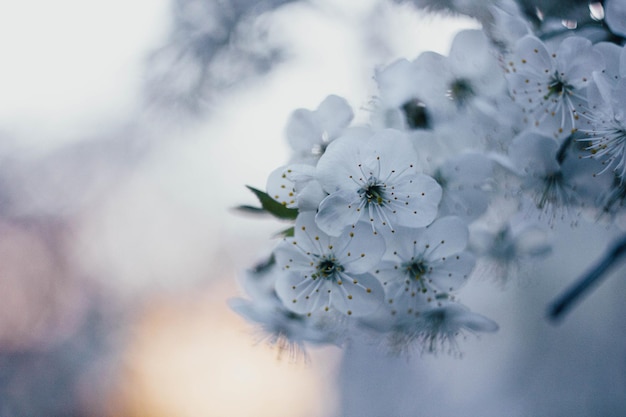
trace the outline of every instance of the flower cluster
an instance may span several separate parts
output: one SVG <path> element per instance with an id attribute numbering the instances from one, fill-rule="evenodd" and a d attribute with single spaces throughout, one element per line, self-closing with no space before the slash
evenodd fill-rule
<path id="1" fill-rule="evenodd" d="M 232 306 L 246 317 L 261 324 L 274 340 L 340 344 L 361 336 L 387 341 L 391 349 L 416 345 L 429 351 L 455 346 L 455 336 L 464 332 L 493 332 L 498 324 L 461 304 L 457 295 L 472 275 L 489 275 L 503 283 L 524 263 L 550 253 L 547 236 L 554 221 L 567 220 L 574 224 L 581 219 L 616 221 L 626 198 L 626 54 L 624 47 L 606 40 L 622 39 L 617 32 L 601 41 L 566 20 L 555 33 L 554 20 L 540 15 L 537 23 L 510 2 L 495 2 L 477 12 L 484 29 L 460 31 L 453 40 L 448 56 L 426 51 L 412 61 L 401 59 L 376 72 L 377 91 L 369 125 L 353 125 L 353 110 L 345 99 L 329 95 L 316 110 L 296 109 L 288 123 L 287 135 L 292 151 L 290 162 L 270 173 L 265 192 L 254 189 L 265 211 L 293 222 L 261 270 L 250 271 L 243 281 L 252 300 L 236 299 Z"/>

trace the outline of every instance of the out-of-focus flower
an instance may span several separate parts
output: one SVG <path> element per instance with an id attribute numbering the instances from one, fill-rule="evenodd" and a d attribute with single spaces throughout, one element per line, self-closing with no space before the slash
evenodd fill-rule
<path id="1" fill-rule="evenodd" d="M 539 224 L 527 221 L 510 221 L 493 230 L 483 228 L 471 231 L 470 247 L 483 263 L 485 267 L 484 273 L 490 275 L 497 281 L 504 284 L 516 276 L 520 268 L 529 261 L 535 261 L 548 255 L 551 251 L 551 246 L 546 231 Z"/>
<path id="2" fill-rule="evenodd" d="M 464 306 L 458 303 L 447 301 L 438 306 L 424 312 L 416 324 L 415 329 L 415 337 L 419 340 L 421 345 L 428 351 L 435 352 L 439 349 L 449 349 L 453 351 L 457 350 L 457 345 L 456 338 L 461 334 L 466 331 L 473 333 L 484 332 L 496 332 L 499 328 L 498 324 L 492 320 L 480 314 L 472 312 Z"/>
<path id="3" fill-rule="evenodd" d="M 436 123 L 447 121 L 458 113 L 475 112 L 491 115 L 495 112 L 495 101 L 504 95 L 506 84 L 500 67 L 487 38 L 482 31 L 474 30 L 466 30 L 459 33 L 454 37 L 448 57 L 430 51 L 422 53 L 414 62 L 415 80 L 420 87 L 420 96 Z"/>
<path id="4" fill-rule="evenodd" d="M 491 41 L 503 52 L 509 52 L 517 40 L 531 33 L 531 25 L 523 16 L 518 4 L 511 1 L 512 2 L 501 2 L 496 6 L 492 6 L 490 9 L 491 18 L 485 26 L 485 30 Z"/>
<path id="5" fill-rule="evenodd" d="M 489 203 L 489 181 L 493 182 L 494 164 L 485 155 L 476 153 L 467 153 L 449 159 L 436 170 L 434 177 L 443 188 L 443 195 L 440 206 L 440 216 L 453 215 L 458 216 L 468 221 L 476 219 L 486 211 Z"/>
<path id="6" fill-rule="evenodd" d="M 459 303 L 448 299 L 444 296 L 439 299 L 435 305 L 423 311 L 411 321 L 407 320 L 398 323 L 393 331 L 389 334 L 388 341 L 393 351 L 400 352 L 410 351 L 415 348 L 431 353 L 436 353 L 443 351 L 455 354 L 459 352 L 457 338 L 466 332 L 473 333 L 494 332 L 499 329 L 498 323 L 480 314 L 472 312 L 466 307 Z"/>
<path id="7" fill-rule="evenodd" d="M 432 122 L 430 113 L 421 97 L 425 94 L 423 87 L 416 78 L 415 64 L 405 59 L 401 59 L 376 72 L 375 77 L 379 92 L 375 110 L 372 117 L 374 125 L 379 125 L 383 127 L 409 130 L 424 129 L 432 128 Z"/>
<path id="8" fill-rule="evenodd" d="M 626 1 L 622 0 L 605 0 L 604 4 L 605 12 L 605 21 L 607 25 L 608 25 L 612 32 L 623 37 L 626 37 Z"/>
<path id="9" fill-rule="evenodd" d="M 411 130 L 437 127 L 447 123 L 459 114 L 482 113 L 493 116 L 496 108 L 496 101 L 506 95 L 506 83 L 492 47 L 484 33 L 477 30 L 464 30 L 455 35 L 448 57 L 429 51 L 422 53 L 412 62 L 400 59 L 377 73 L 376 78 L 380 94 L 380 107 L 375 114 L 378 124 L 388 127 Z"/>
<path id="10" fill-rule="evenodd" d="M 560 146 L 553 140 L 546 136 L 531 132 L 525 132 L 514 139 L 509 149 L 509 155 L 523 181 L 521 188 L 530 193 L 537 208 L 547 215 L 550 220 L 554 220 L 559 212 L 564 220 L 571 209 L 579 209 L 588 205 L 593 207 L 603 190 L 603 182 L 599 182 L 596 177 L 597 165 L 591 160 L 582 158 L 579 152 L 572 145 L 575 141 L 566 141 Z"/>
<path id="11" fill-rule="evenodd" d="M 292 162 L 299 163 L 315 164 L 331 141 L 337 138 L 350 123 L 354 116 L 352 109 L 345 99 L 335 95 L 330 95 L 321 103 L 315 111 L 304 109 L 298 109 L 293 112 L 288 122 L 286 132 L 287 138 L 293 151 Z"/>

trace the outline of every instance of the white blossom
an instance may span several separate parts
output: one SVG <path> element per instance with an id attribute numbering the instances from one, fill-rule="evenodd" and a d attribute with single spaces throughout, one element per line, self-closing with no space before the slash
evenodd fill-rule
<path id="1" fill-rule="evenodd" d="M 588 93 L 589 101 L 589 111 L 583 114 L 587 121 L 580 130 L 588 136 L 580 140 L 587 143 L 586 148 L 590 153 L 590 157 L 601 161 L 605 166 L 604 170 L 613 170 L 622 182 L 626 176 L 626 51 L 623 47 L 611 46 L 605 44 L 598 47 L 611 64 L 606 71 L 593 73 L 593 82 L 589 87 Z"/>
<path id="2" fill-rule="evenodd" d="M 295 226 L 294 237 L 285 239 L 275 250 L 276 262 L 283 272 L 276 280 L 276 290 L 286 307 L 294 312 L 308 316 L 319 311 L 328 312 L 335 310 L 350 316 L 361 316 L 374 313 L 382 303 L 383 291 L 381 285 L 369 272 L 380 260 L 386 247 L 382 238 L 373 236 L 366 225 L 358 224 L 349 232 L 337 237 L 328 236 L 316 226 L 312 212 L 299 214 Z"/>
<path id="3" fill-rule="evenodd" d="M 340 138 L 331 144 L 317 164 L 317 177 L 323 188 L 329 194 L 321 203 L 315 220 L 322 230 L 330 235 L 338 236 L 348 228 L 362 221 L 368 222 L 375 234 L 384 229 L 393 231 L 396 226 L 407 226 L 420 227 L 428 225 L 434 220 L 441 197 L 441 188 L 434 179 L 419 172 L 416 155 L 412 145 L 406 137 L 397 131 L 385 130 L 373 134 L 365 140 L 357 138 Z"/>
<path id="4" fill-rule="evenodd" d="M 510 93 L 518 104 L 526 113 L 526 121 L 532 127 L 545 134 L 561 139 L 570 135 L 576 130 L 580 112 L 585 110 L 585 89 L 589 83 L 593 72 L 604 68 L 604 60 L 601 54 L 592 48 L 591 42 L 587 39 L 575 36 L 564 39 L 555 50 L 552 50 L 538 38 L 528 34 L 517 42 L 513 52 L 507 59 L 506 72 Z"/>
<path id="5" fill-rule="evenodd" d="M 354 116 L 352 109 L 345 99 L 335 95 L 330 95 L 321 103 L 315 111 L 304 109 L 298 109 L 293 112 L 288 122 L 286 130 L 287 139 L 293 151 L 292 163 L 305 163 L 314 165 L 332 140 L 336 139 L 350 123 Z"/>
<path id="6" fill-rule="evenodd" d="M 376 269 L 375 274 L 382 283 L 385 290 L 385 297 L 392 315 L 406 315 L 418 317 L 423 309 L 428 308 L 430 304 L 435 302 L 440 294 L 452 293 L 464 285 L 473 269 L 475 264 L 474 256 L 465 250 L 468 240 L 468 232 L 466 224 L 459 217 L 445 217 L 434 221 L 429 227 L 412 229 L 408 228 L 398 229 L 390 242 L 384 259 Z"/>

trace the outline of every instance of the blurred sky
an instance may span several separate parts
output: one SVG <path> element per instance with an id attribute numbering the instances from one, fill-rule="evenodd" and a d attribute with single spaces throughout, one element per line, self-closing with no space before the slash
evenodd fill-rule
<path id="1" fill-rule="evenodd" d="M 45 148 L 69 141 L 81 140 L 89 132 L 126 119 L 136 108 L 143 76 L 145 55 L 164 41 L 169 27 L 167 0 L 97 1 L 63 0 L 52 2 L 37 0 L 27 0 L 16 2 L 3 2 L 0 6 L 0 49 L 2 53 L 2 76 L 0 80 L 0 89 L 3 93 L 0 103 L 0 124 L 4 133 L 19 136 L 19 142 L 27 142 L 29 146 Z"/>

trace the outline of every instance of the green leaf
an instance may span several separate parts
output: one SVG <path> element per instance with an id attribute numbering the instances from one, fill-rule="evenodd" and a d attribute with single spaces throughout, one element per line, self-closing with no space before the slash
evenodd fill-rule
<path id="1" fill-rule="evenodd" d="M 262 209 L 276 217 L 283 220 L 295 220 L 298 214 L 298 209 L 288 208 L 282 204 L 273 199 L 266 193 L 255 188 L 250 186 L 245 186 L 254 193 L 259 200 L 262 206 Z"/>
<path id="2" fill-rule="evenodd" d="M 293 226 L 291 227 L 286 229 L 279 232 L 274 236 L 276 237 L 293 237 L 294 235 L 294 228 Z"/>
<path id="3" fill-rule="evenodd" d="M 235 207 L 235 209 L 246 213 L 255 214 L 264 214 L 268 213 L 263 209 L 264 208 L 247 205 L 242 205 Z"/>

